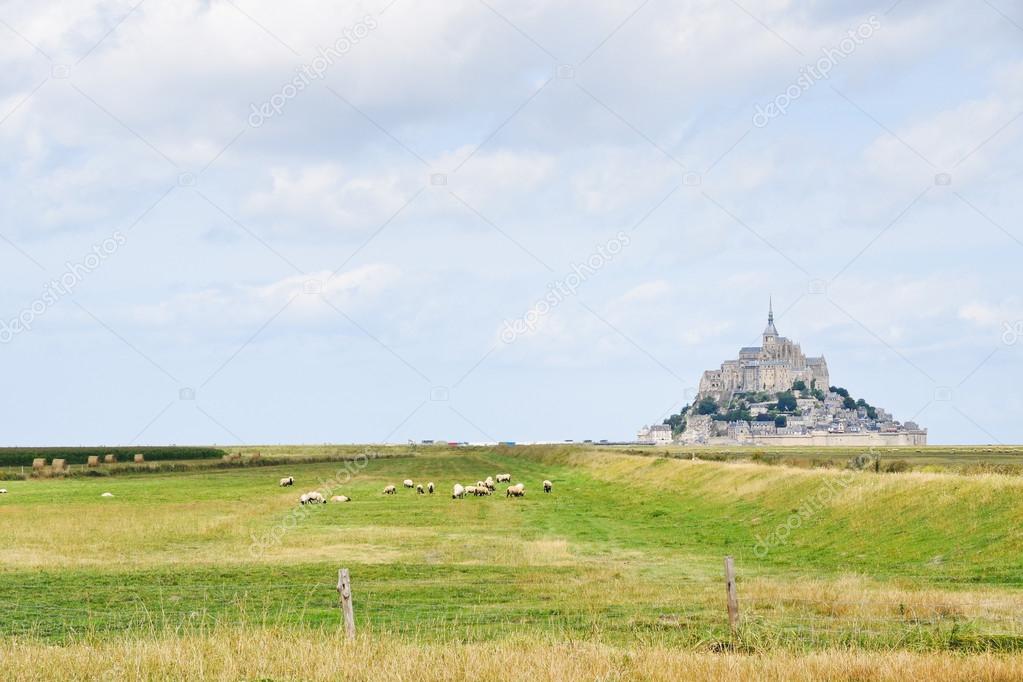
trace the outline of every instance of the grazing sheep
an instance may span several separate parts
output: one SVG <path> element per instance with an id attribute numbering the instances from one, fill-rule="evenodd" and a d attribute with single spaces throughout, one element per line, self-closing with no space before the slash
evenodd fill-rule
<path id="1" fill-rule="evenodd" d="M 351 498 L 343 495 L 335 495 L 330 498 L 330 502 L 338 502 L 338 503 L 351 501 Z"/>
<path id="2" fill-rule="evenodd" d="M 549 480 L 544 480 L 543 483 L 543 489 L 545 493 L 550 493 L 552 490 L 553 485 L 551 481 Z"/>
<path id="3" fill-rule="evenodd" d="M 294 478 L 291 476 L 285 477 L 280 479 L 279 483 L 280 487 L 285 487 L 294 485 Z"/>
<path id="4" fill-rule="evenodd" d="M 115 496 L 111 493 L 109 492 L 105 492 L 101 494 L 101 497 L 106 498 L 111 498 Z"/>
<path id="5" fill-rule="evenodd" d="M 523 497 L 525 493 L 524 484 L 521 483 L 508 487 L 506 491 L 506 497 Z"/>
<path id="6" fill-rule="evenodd" d="M 465 493 L 465 488 L 460 484 L 455 484 L 453 487 L 452 499 L 458 499 L 463 497 Z"/>
<path id="7" fill-rule="evenodd" d="M 326 504 L 326 500 L 321 493 L 314 490 L 300 496 L 300 504 Z"/>
<path id="8" fill-rule="evenodd" d="M 384 488 L 383 493 L 384 494 L 392 494 L 390 495 L 396 494 L 396 487 L 393 485 L 389 485 Z"/>
<path id="9" fill-rule="evenodd" d="M 471 495 L 475 496 L 476 494 L 477 487 L 475 486 L 468 486 L 464 488 L 464 493 L 467 495 Z"/>
<path id="10" fill-rule="evenodd" d="M 435 489 L 434 484 L 433 482 L 429 482 L 427 488 L 430 495 L 434 494 Z"/>
<path id="11" fill-rule="evenodd" d="M 403 486 L 410 489 L 414 487 L 414 482 L 410 479 L 405 479 L 403 482 Z"/>
<path id="12" fill-rule="evenodd" d="M 300 497 L 300 504 L 304 505 L 308 503 L 309 501 L 309 495 L 307 494 L 302 494 Z"/>
<path id="13" fill-rule="evenodd" d="M 7 494 L 8 492 L 6 488 L 0 488 L 0 494 Z"/>
<path id="14" fill-rule="evenodd" d="M 425 494 L 424 488 L 421 484 L 417 484 L 419 485 L 416 485 L 416 493 L 420 495 Z"/>
<path id="15" fill-rule="evenodd" d="M 478 486 L 476 489 L 476 496 L 490 496 L 493 492 L 489 487 L 485 486 Z"/>
<path id="16" fill-rule="evenodd" d="M 498 474 L 496 477 L 496 482 L 500 483 L 501 482 L 511 482 L 511 474 L 503 473 L 505 474 Z"/>
<path id="17" fill-rule="evenodd" d="M 488 476 L 484 483 L 485 486 L 492 491 L 495 489 L 495 482 L 493 477 Z"/>

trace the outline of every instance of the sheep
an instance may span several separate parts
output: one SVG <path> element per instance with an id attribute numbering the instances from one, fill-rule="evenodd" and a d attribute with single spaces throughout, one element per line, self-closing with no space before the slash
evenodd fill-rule
<path id="1" fill-rule="evenodd" d="M 321 493 L 315 491 L 311 491 L 300 496 L 300 503 L 304 505 L 307 504 L 326 504 L 326 500 Z"/>
<path id="2" fill-rule="evenodd" d="M 455 484 L 453 487 L 452 499 L 458 499 L 463 497 L 465 493 L 465 488 L 460 484 Z"/>
<path id="3" fill-rule="evenodd" d="M 429 482 L 427 486 L 428 491 L 430 495 L 434 494 L 435 487 L 433 482 Z"/>
<path id="4" fill-rule="evenodd" d="M 520 483 L 512 486 L 509 486 L 506 490 L 506 497 L 523 497 L 525 493 L 524 484 Z"/>
<path id="5" fill-rule="evenodd" d="M 410 489 L 414 487 L 414 482 L 410 479 L 405 479 L 403 482 L 403 486 Z"/>
<path id="6" fill-rule="evenodd" d="M 543 489 L 545 493 L 551 493 L 553 485 L 551 481 L 549 480 L 544 480 L 543 483 Z"/>
<path id="7" fill-rule="evenodd" d="M 421 495 L 425 494 L 424 488 L 421 484 L 417 484 L 419 485 L 416 485 L 416 490 L 417 494 Z"/>
<path id="8" fill-rule="evenodd" d="M 506 473 L 502 474 L 498 474 L 496 477 L 496 482 L 500 483 L 503 482 L 509 482 L 510 484 L 511 478 L 511 474 Z"/>
<path id="9" fill-rule="evenodd" d="M 348 502 L 352 499 L 343 495 L 335 495 L 330 498 L 330 502 L 339 502 L 337 503 Z"/>
<path id="10" fill-rule="evenodd" d="M 490 496 L 493 492 L 489 487 L 485 486 L 478 486 L 476 490 L 477 496 Z"/>
<path id="11" fill-rule="evenodd" d="M 109 492 L 105 492 L 101 494 L 101 497 L 106 498 L 111 498 L 115 496 L 111 493 Z"/>
<path id="12" fill-rule="evenodd" d="M 492 491 L 495 489 L 495 482 L 493 477 L 488 476 L 484 483 L 487 488 Z"/>
<path id="13" fill-rule="evenodd" d="M 383 493 L 383 494 L 387 494 L 391 495 L 396 494 L 396 487 L 393 485 L 389 485 L 384 488 Z"/>
<path id="14" fill-rule="evenodd" d="M 477 487 L 475 486 L 468 486 L 464 488 L 464 493 L 467 495 L 471 495 L 475 496 L 476 495 Z"/>
<path id="15" fill-rule="evenodd" d="M 8 492 L 6 488 L 0 488 L 0 494 L 7 494 Z"/>
<path id="16" fill-rule="evenodd" d="M 294 486 L 294 479 L 291 475 L 280 479 L 279 484 L 280 487 Z"/>

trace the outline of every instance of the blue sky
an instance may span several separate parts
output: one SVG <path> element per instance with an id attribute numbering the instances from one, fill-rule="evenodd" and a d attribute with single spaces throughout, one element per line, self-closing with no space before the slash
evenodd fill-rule
<path id="1" fill-rule="evenodd" d="M 758 340 L 773 295 L 779 331 L 829 361 L 833 383 L 928 428 L 933 443 L 1019 443 L 1023 322 L 1020 164 L 1023 135 L 1023 11 L 1007 1 L 865 2 L 483 2 L 276 3 L 247 0 L 40 3 L 12 1 L 0 5 L 0 267 L 0 354 L 9 386 L 2 399 L 4 444 L 370 442 L 428 438 L 456 440 L 624 439 L 690 400 L 701 373 Z M 830 59 L 828 76 L 799 81 L 803 68 Z M 786 103 L 784 113 L 756 118 L 771 103 Z M 553 306 L 540 302 L 571 279 Z"/>

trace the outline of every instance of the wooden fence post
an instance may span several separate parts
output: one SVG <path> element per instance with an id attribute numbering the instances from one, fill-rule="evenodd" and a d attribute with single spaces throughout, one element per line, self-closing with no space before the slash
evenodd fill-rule
<path id="1" fill-rule="evenodd" d="M 340 602 L 340 606 L 342 610 L 347 638 L 352 641 L 355 637 L 355 625 L 349 571 L 346 567 L 339 570 L 339 575 L 337 589 L 339 593 Z"/>
<path id="2" fill-rule="evenodd" d="M 727 605 L 729 625 L 733 638 L 737 630 L 739 618 L 739 612 L 733 558 L 727 555 L 724 560 L 727 597 Z"/>

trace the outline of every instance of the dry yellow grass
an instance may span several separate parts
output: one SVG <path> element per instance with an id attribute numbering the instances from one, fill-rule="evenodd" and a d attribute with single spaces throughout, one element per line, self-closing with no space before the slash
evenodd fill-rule
<path id="1" fill-rule="evenodd" d="M 691 651 L 640 645 L 628 648 L 564 641 L 510 641 L 470 644 L 430 644 L 383 638 L 362 637 L 350 644 L 337 632 L 306 632 L 249 629 L 217 631 L 200 635 L 158 636 L 85 642 L 59 646 L 12 640 L 0 641 L 0 680 L 256 680 L 464 680 L 652 680 L 657 681 L 730 679 L 804 682 L 819 681 L 979 680 L 993 682 L 1023 679 L 1023 658 L 991 654 L 975 655 L 853 652 L 841 650 L 806 654 L 776 653 L 761 655 Z"/>

